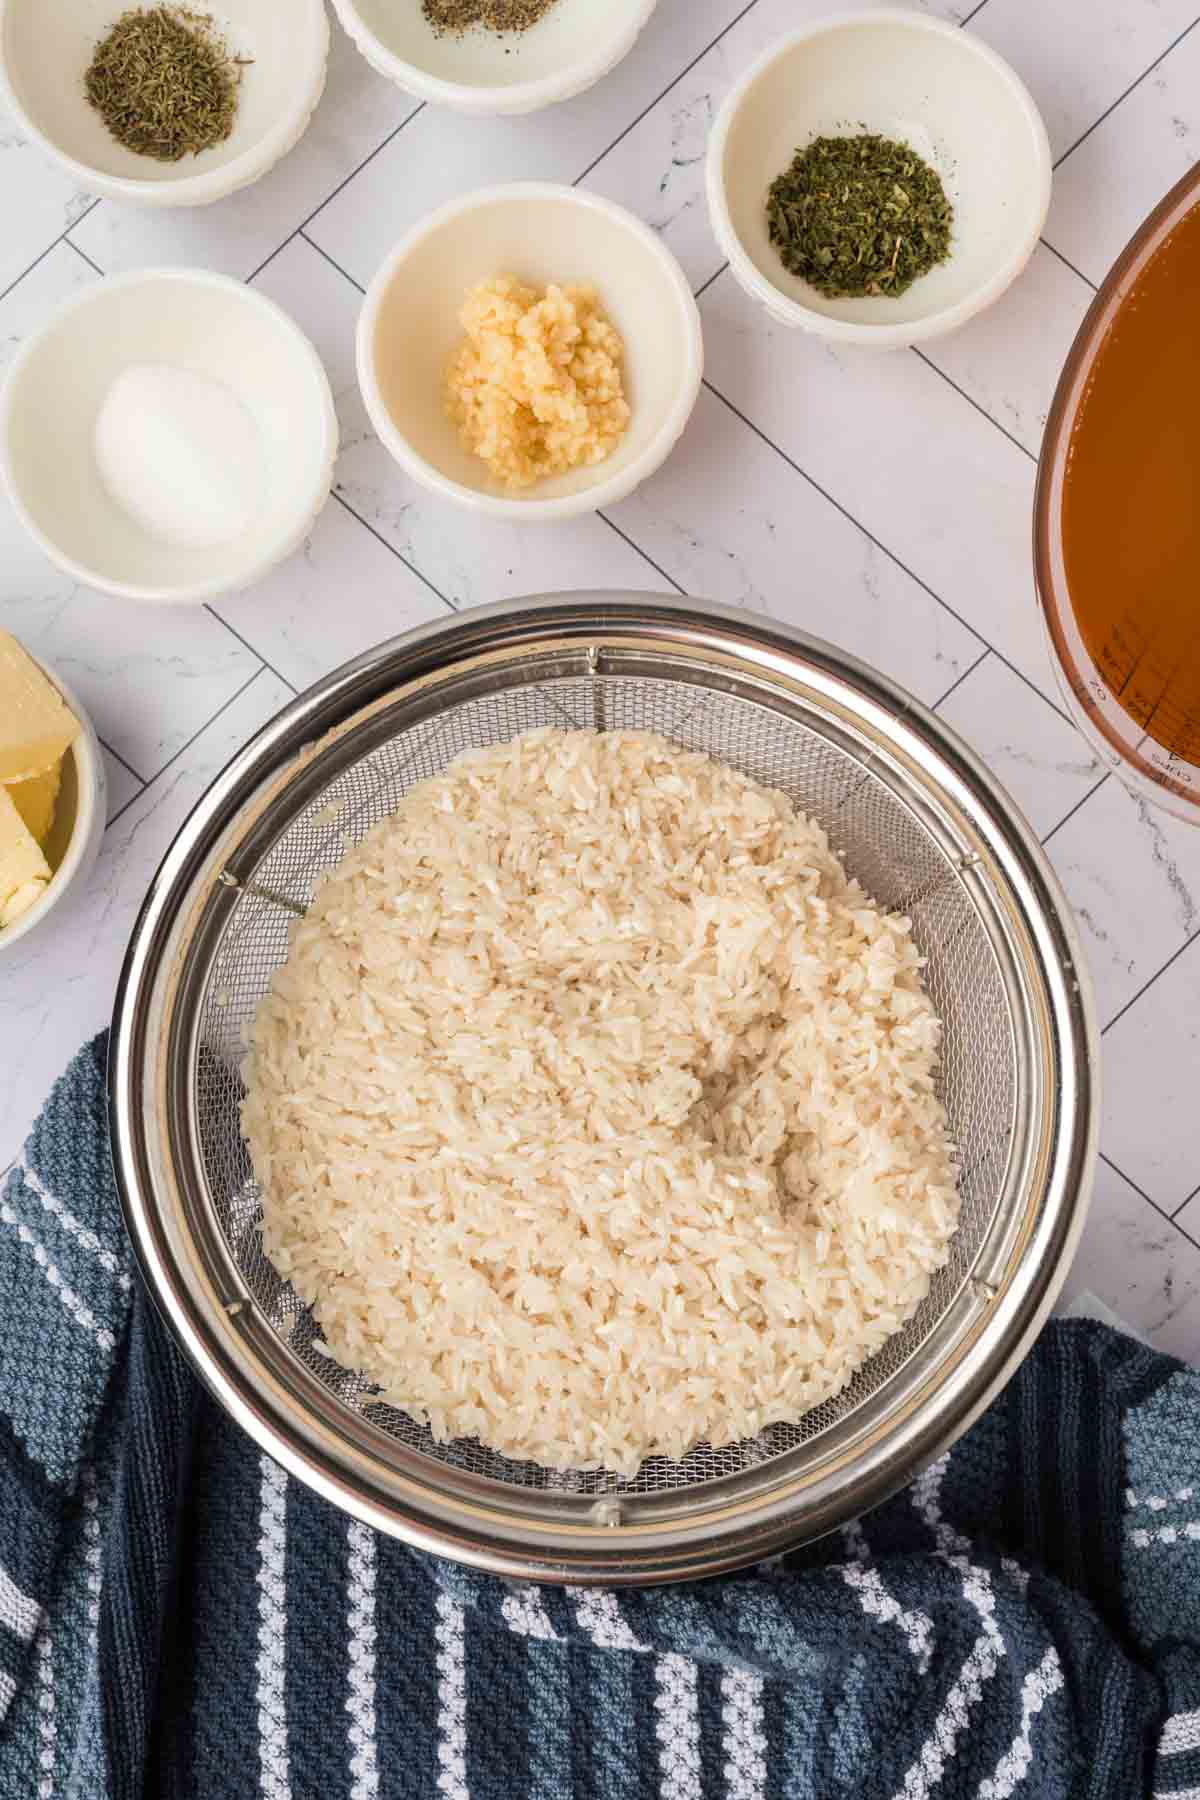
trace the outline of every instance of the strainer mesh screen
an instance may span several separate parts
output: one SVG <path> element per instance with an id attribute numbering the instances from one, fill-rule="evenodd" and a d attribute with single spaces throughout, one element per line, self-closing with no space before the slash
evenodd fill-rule
<path id="1" fill-rule="evenodd" d="M 927 1337 L 966 1279 L 1001 1195 L 1014 1127 L 1016 1064 L 1008 1001 L 992 946 L 958 870 L 909 807 L 857 756 L 788 711 L 694 680 L 635 673 L 521 681 L 452 705 L 435 718 L 402 729 L 339 772 L 317 798 L 287 820 L 232 911 L 214 956 L 203 999 L 194 1074 L 200 1155 L 206 1184 L 228 1246 L 256 1305 L 299 1358 L 338 1398 L 414 1450 L 463 1470 L 510 1484 L 585 1494 L 666 1491 L 741 1472 L 803 1444 L 877 1392 Z M 458 753 L 544 727 L 656 730 L 683 746 L 709 753 L 783 793 L 828 829 L 833 846 L 878 905 L 908 912 L 927 965 L 927 984 L 945 1027 L 941 1085 L 961 1163 L 962 1221 L 947 1264 L 914 1319 L 867 1364 L 841 1396 L 816 1408 L 795 1426 L 773 1426 L 756 1438 L 717 1451 L 702 1445 L 680 1463 L 651 1458 L 631 1481 L 588 1471 L 556 1475 L 532 1464 L 514 1462 L 467 1440 L 441 1445 L 403 1413 L 374 1399 L 367 1381 L 324 1357 L 312 1315 L 275 1273 L 261 1250 L 259 1199 L 238 1124 L 245 1034 L 273 972 L 286 955 L 291 906 L 306 907 L 319 875 L 387 814 L 416 783 L 440 772 Z"/>

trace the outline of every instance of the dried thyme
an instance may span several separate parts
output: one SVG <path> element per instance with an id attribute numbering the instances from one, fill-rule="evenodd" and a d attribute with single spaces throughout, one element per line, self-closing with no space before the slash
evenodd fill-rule
<path id="1" fill-rule="evenodd" d="M 86 95 L 118 143 L 133 152 L 171 163 L 209 148 L 230 137 L 236 113 L 242 63 L 231 56 L 208 16 L 177 7 L 162 5 L 146 9 L 132 9 L 121 15 L 98 46 L 85 78 Z"/>
<path id="2" fill-rule="evenodd" d="M 499 33 L 522 32 L 534 25 L 556 4 L 556 0 L 423 0 L 423 12 L 428 22 L 439 35 L 460 35 L 475 27 Z"/>
<path id="3" fill-rule="evenodd" d="M 907 144 L 866 133 L 852 137 L 820 137 L 798 152 L 789 168 L 770 185 L 767 202 L 769 234 L 786 269 L 828 297 L 898 296 L 949 255 L 953 210 L 938 176 Z"/>

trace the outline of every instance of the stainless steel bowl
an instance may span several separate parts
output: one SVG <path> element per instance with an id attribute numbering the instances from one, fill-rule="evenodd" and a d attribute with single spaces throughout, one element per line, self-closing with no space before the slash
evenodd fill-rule
<path id="1" fill-rule="evenodd" d="M 1047 1315 L 1079 1235 L 1095 1152 L 1098 1044 L 1079 948 L 1060 889 L 1022 819 L 967 748 L 915 700 L 832 648 L 745 613 L 640 595 L 543 598 L 467 614 L 391 642 L 341 670 L 280 713 L 223 772 L 185 826 L 156 877 L 134 932 L 118 992 L 110 1061 L 113 1153 L 131 1235 L 150 1289 L 205 1382 L 251 1436 L 294 1475 L 362 1521 L 444 1555 L 517 1577 L 634 1584 L 713 1574 L 829 1531 L 887 1497 L 964 1431 L 1013 1370 Z M 909 913 L 945 1031 L 941 1087 L 962 1161 L 962 1218 L 949 1261 L 915 1317 L 832 1403 L 725 1450 L 699 1447 L 680 1463 L 652 1458 L 632 1480 L 514 1463 L 470 1441 L 443 1445 L 321 1354 L 311 1316 L 262 1255 L 259 1202 L 238 1122 L 243 1031 L 286 949 L 289 920 L 308 905 L 316 878 L 413 786 L 465 750 L 545 726 L 652 728 L 780 788 L 828 828 L 835 847 L 879 904 Z"/>

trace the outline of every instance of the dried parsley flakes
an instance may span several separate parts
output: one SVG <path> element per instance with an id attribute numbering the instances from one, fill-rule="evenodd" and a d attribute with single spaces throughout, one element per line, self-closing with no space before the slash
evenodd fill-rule
<path id="1" fill-rule="evenodd" d="M 786 269 L 828 297 L 899 296 L 949 255 L 953 210 L 938 175 L 905 143 L 866 133 L 851 137 L 820 137 L 798 152 L 789 168 L 772 183 L 767 196 L 768 233 Z"/>
<path id="2" fill-rule="evenodd" d="M 121 15 L 98 46 L 84 79 L 87 96 L 118 143 L 130 150 L 168 163 L 215 146 L 230 136 L 236 114 L 241 63 L 230 55 L 209 17 L 180 7 L 164 6 L 130 10 Z"/>

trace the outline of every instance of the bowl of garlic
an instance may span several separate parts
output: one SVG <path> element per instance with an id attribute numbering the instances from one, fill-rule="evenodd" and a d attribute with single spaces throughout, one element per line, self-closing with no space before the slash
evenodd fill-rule
<path id="1" fill-rule="evenodd" d="M 678 443 L 698 397 L 703 365 L 701 318 L 684 271 L 658 235 L 625 209 L 595 194 L 556 184 L 523 182 L 482 189 L 455 199 L 416 224 L 381 267 L 367 291 L 357 331 L 357 372 L 367 412 L 382 443 L 408 476 L 446 501 L 514 523 L 561 520 L 617 503 L 655 472 Z"/>
<path id="2" fill-rule="evenodd" d="M 72 891 L 77 892 L 87 880 L 98 854 L 106 820 L 106 778 L 99 743 L 82 707 L 62 678 L 33 658 L 12 636 L 0 630 L 0 957 L 48 919 Z"/>

